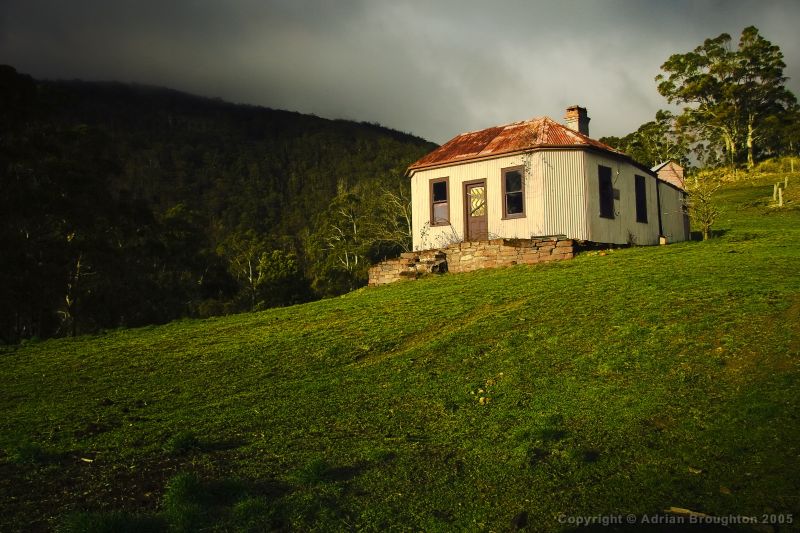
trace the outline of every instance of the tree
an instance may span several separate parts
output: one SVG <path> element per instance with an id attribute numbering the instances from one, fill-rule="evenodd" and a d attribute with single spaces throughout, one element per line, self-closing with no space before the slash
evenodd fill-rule
<path id="1" fill-rule="evenodd" d="M 377 232 L 375 243 L 382 251 L 386 251 L 390 254 L 398 251 L 407 252 L 411 250 L 413 237 L 412 220 L 412 205 L 409 188 L 407 184 L 394 190 L 385 189 L 380 196 L 380 201 L 374 210 L 377 226 Z"/>
<path id="2" fill-rule="evenodd" d="M 800 106 L 794 105 L 785 112 L 770 118 L 767 127 L 763 128 L 759 144 L 756 148 L 755 157 L 759 159 L 784 156 L 795 156 L 800 146 Z"/>
<path id="3" fill-rule="evenodd" d="M 714 39 L 706 39 L 703 44 L 690 53 L 672 55 L 660 68 L 669 75 L 659 74 L 656 78 L 659 93 L 671 103 L 688 104 L 679 118 L 679 125 L 714 144 L 721 141 L 731 164 L 736 163 L 737 149 L 740 143 L 738 102 L 733 94 L 734 62 L 732 53 L 729 49 L 730 35 L 722 34 Z"/>
<path id="4" fill-rule="evenodd" d="M 361 284 L 361 280 L 366 279 L 366 273 L 369 266 L 369 254 L 376 227 L 376 222 L 366 198 L 356 192 L 343 191 L 334 198 L 327 210 L 316 219 L 316 229 L 306 246 L 313 259 L 315 266 L 314 271 L 315 287 L 325 295 L 354 289 Z"/>
<path id="5" fill-rule="evenodd" d="M 259 266 L 261 258 L 270 248 L 265 239 L 252 230 L 247 230 L 242 232 L 233 234 L 218 247 L 218 254 L 227 258 L 230 272 L 241 285 L 243 294 L 248 303 L 247 310 L 255 310 L 258 302 L 258 291 L 262 276 Z"/>
<path id="6" fill-rule="evenodd" d="M 218 253 L 227 258 L 229 272 L 240 284 L 239 310 L 255 310 L 295 303 L 308 299 L 309 293 L 308 284 L 304 277 L 295 253 L 276 248 L 275 243 L 252 230 L 246 230 L 233 234 L 219 246 Z"/>
<path id="7" fill-rule="evenodd" d="M 411 249 L 412 240 L 410 188 L 407 181 L 391 189 L 382 186 L 380 179 L 348 190 L 343 188 L 330 204 L 327 210 L 315 219 L 315 231 L 308 236 L 304 247 L 310 256 L 315 289 L 324 294 L 335 294 L 354 289 L 367 283 L 367 271 L 372 264 L 388 257 L 394 257 Z"/>
<path id="8" fill-rule="evenodd" d="M 258 266 L 258 272 L 257 291 L 260 298 L 256 308 L 264 308 L 299 303 L 309 297 L 309 288 L 296 257 L 294 253 L 276 249 L 268 253 L 264 252 L 259 259 Z"/>
<path id="9" fill-rule="evenodd" d="M 748 168 L 754 167 L 754 153 L 755 143 L 761 141 L 770 127 L 777 126 L 780 116 L 796 103 L 796 98 L 784 85 L 787 78 L 782 75 L 785 65 L 780 49 L 759 35 L 756 27 L 750 26 L 743 31 L 739 46 L 739 72 L 742 79 L 743 107 L 746 123 L 746 139 Z"/>
<path id="10" fill-rule="evenodd" d="M 656 77 L 659 93 L 671 103 L 687 104 L 677 122 L 678 126 L 696 134 L 696 140 L 723 151 L 727 164 L 736 165 L 742 162 L 742 154 L 746 153 L 747 167 L 754 166 L 757 145 L 765 136 L 773 117 L 779 116 L 795 103 L 795 97 L 785 86 L 783 55 L 778 47 L 759 35 L 757 28 L 750 26 L 743 30 L 737 50 L 732 50 L 730 46 L 731 36 L 725 33 L 706 41 L 689 53 L 672 55 L 660 68 L 665 72 Z"/>
<path id="11" fill-rule="evenodd" d="M 201 213 L 181 202 L 169 208 L 158 216 L 157 224 L 149 235 L 138 235 L 141 240 L 137 248 L 143 251 L 136 256 L 142 256 L 143 260 L 134 262 L 134 269 L 156 285 L 158 293 L 158 306 L 167 321 L 169 317 L 192 315 L 206 316 L 223 313 L 224 303 L 237 293 L 238 285 L 228 269 L 226 258 L 218 254 L 210 244 L 207 233 L 208 221 Z"/>
<path id="12" fill-rule="evenodd" d="M 661 110 L 656 113 L 655 120 L 641 125 L 636 131 L 621 138 L 617 137 L 606 137 L 599 139 L 605 143 L 628 154 L 635 160 L 651 167 L 670 160 L 676 161 L 685 167 L 689 165 L 688 155 L 689 149 L 686 137 L 675 129 L 675 118 L 670 111 Z"/>
<path id="13" fill-rule="evenodd" d="M 688 203 L 689 215 L 692 220 L 700 229 L 703 240 L 708 240 L 711 235 L 711 229 L 719 214 L 719 210 L 716 205 L 714 199 L 714 195 L 721 185 L 721 181 L 717 175 L 711 171 L 701 171 L 696 174 L 685 181 L 686 189 L 688 196 Z"/>

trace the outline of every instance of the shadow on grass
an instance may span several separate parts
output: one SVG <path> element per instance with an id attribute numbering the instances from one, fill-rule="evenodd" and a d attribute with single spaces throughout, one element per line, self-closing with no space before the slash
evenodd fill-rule
<path id="1" fill-rule="evenodd" d="M 713 239 L 722 237 L 730 233 L 730 229 L 711 229 L 709 238 Z M 703 239 L 702 232 L 698 231 L 690 231 L 690 241 L 702 241 Z"/>
<path id="2" fill-rule="evenodd" d="M 217 441 L 206 441 L 197 436 L 194 432 L 188 431 L 181 431 L 168 438 L 162 448 L 165 453 L 174 456 L 187 455 L 196 452 L 207 453 L 232 450 L 244 446 L 247 442 L 242 439 L 232 439 Z"/>
<path id="3" fill-rule="evenodd" d="M 296 522 L 301 528 L 346 518 L 349 511 L 342 504 L 342 495 L 347 489 L 347 484 L 367 470 L 373 463 L 361 461 L 351 465 L 333 466 L 321 459 L 311 461 L 293 474 L 294 483 L 286 483 L 276 480 L 246 480 L 233 478 L 203 479 L 197 474 L 188 471 L 179 473 L 167 481 L 158 511 L 140 514 L 117 510 L 101 512 L 83 511 L 67 515 L 60 525 L 63 531 L 101 532 L 122 531 L 192 531 L 217 529 L 243 531 L 264 531 L 287 530 Z M 227 445 L 236 446 L 239 442 L 217 443 L 223 447 Z M 179 440 L 183 442 L 195 441 L 183 435 Z"/>
<path id="4" fill-rule="evenodd" d="M 333 483 L 350 481 L 360 475 L 369 468 L 370 464 L 365 461 L 360 461 L 352 465 L 338 466 L 333 466 L 323 459 L 319 458 L 311 461 L 301 468 L 296 471 L 293 476 L 299 483 L 306 485 L 312 485 L 320 483 Z"/>
<path id="5" fill-rule="evenodd" d="M 8 450 L 7 458 L 9 463 L 21 466 L 29 466 L 53 464 L 58 464 L 72 461 L 76 458 L 74 453 L 54 450 L 28 441 L 22 441 Z"/>
<path id="6" fill-rule="evenodd" d="M 226 439 L 228 440 L 212 441 L 202 441 L 200 448 L 203 452 L 209 452 L 228 451 L 239 448 L 246 445 L 247 441 L 243 439 Z"/>
<path id="7" fill-rule="evenodd" d="M 58 531 L 66 533 L 158 533 L 168 531 L 168 526 L 165 520 L 159 517 L 146 516 L 117 511 L 102 513 L 80 512 L 68 516 L 64 521 Z"/>
<path id="8" fill-rule="evenodd" d="M 330 467 L 324 474 L 324 480 L 332 482 L 338 482 L 349 481 L 359 476 L 370 466 L 364 462 L 360 462 L 353 465 L 348 466 Z"/>

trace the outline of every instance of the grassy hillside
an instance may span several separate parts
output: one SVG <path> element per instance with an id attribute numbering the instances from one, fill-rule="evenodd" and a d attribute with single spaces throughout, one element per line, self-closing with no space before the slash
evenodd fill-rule
<path id="1" fill-rule="evenodd" d="M 505 530 L 526 526 L 532 530 L 570 529 L 566 516 L 656 514 L 674 505 L 717 516 L 743 515 L 785 523 L 788 512 L 800 521 L 800 368 L 797 363 L 800 346 L 800 209 L 771 209 L 772 180 L 728 187 L 722 194 L 721 236 L 710 241 L 587 253 L 569 262 L 427 278 L 416 282 L 356 291 L 343 297 L 257 313 L 28 344 L 0 351 L 0 530 L 121 528 L 125 523 L 135 530 L 259 530 L 260 524 L 287 529 Z"/>

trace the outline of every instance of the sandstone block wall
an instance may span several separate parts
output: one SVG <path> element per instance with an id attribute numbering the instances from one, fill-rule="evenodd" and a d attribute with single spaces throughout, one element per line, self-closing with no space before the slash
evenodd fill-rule
<path id="1" fill-rule="evenodd" d="M 491 268 L 521 264 L 530 264 L 572 258 L 575 253 L 574 242 L 570 239 L 554 237 L 531 239 L 497 239 L 488 241 L 466 242 L 452 245 L 445 249 L 449 272 L 466 272 L 484 268 Z"/>
<path id="2" fill-rule="evenodd" d="M 388 260 L 369 268 L 369 286 L 391 283 L 403 279 L 415 279 L 424 273 L 435 272 L 467 272 L 484 268 L 491 268 L 521 264 L 532 264 L 573 258 L 576 252 L 575 241 L 561 236 L 527 239 L 497 239 L 485 241 L 465 242 L 450 245 L 443 249 L 403 253 L 400 258 Z"/>

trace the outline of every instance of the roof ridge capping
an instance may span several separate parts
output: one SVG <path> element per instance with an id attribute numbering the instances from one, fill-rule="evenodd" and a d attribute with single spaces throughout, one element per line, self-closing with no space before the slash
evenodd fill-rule
<path id="1" fill-rule="evenodd" d="M 488 130 L 501 128 L 504 129 L 514 126 L 520 125 L 531 122 L 548 117 L 541 116 L 543 117 L 534 117 L 531 119 L 518 121 L 506 124 L 500 124 L 481 129 L 468 131 L 457 134 L 452 140 L 461 136 L 484 132 Z"/>

